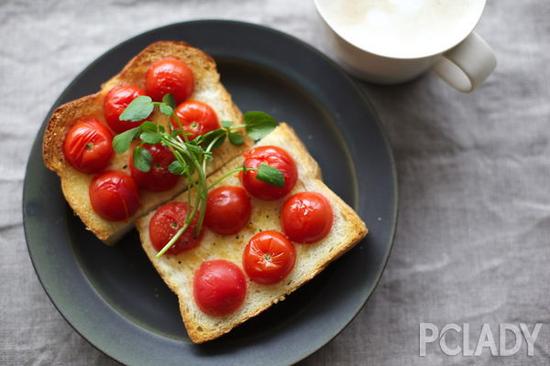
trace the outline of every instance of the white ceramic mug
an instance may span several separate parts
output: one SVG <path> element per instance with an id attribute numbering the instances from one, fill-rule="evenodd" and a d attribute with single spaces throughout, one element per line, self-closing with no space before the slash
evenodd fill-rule
<path id="1" fill-rule="evenodd" d="M 474 14 L 470 14 L 470 26 L 446 41 L 444 45 L 437 45 L 441 48 L 426 54 L 409 54 L 403 57 L 394 55 L 390 56 L 361 47 L 346 38 L 335 24 L 331 23 L 326 4 L 326 0 L 314 0 L 317 10 L 331 34 L 331 54 L 351 74 L 364 80 L 382 84 L 396 84 L 411 80 L 432 69 L 444 80 L 459 91 L 470 92 L 480 85 L 492 72 L 496 66 L 496 57 L 489 45 L 473 30 L 482 14 L 486 0 L 479 0 Z M 461 0 L 446 0 L 450 1 L 463 1 Z"/>

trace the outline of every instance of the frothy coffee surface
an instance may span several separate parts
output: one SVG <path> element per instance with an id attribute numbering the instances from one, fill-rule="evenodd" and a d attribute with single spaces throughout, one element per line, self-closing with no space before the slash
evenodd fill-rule
<path id="1" fill-rule="evenodd" d="M 392 57 L 419 57 L 438 53 L 461 41 L 475 25 L 484 7 L 485 0 L 318 0 L 319 10 L 327 22 L 340 36 L 359 48 L 381 55 Z"/>

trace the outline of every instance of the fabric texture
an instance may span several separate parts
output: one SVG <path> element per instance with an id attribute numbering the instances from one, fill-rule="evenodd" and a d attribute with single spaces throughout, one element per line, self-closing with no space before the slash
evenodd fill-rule
<path id="1" fill-rule="evenodd" d="M 362 85 L 379 114 L 394 151 L 399 178 L 399 220 L 394 249 L 378 289 L 362 312 L 337 338 L 304 361 L 304 365 L 428 365 L 467 364 L 550 365 L 550 102 L 550 2 L 546 0 L 491 0 L 477 29 L 495 50 L 499 63 L 495 72 L 483 86 L 473 94 L 460 94 L 430 74 L 418 80 L 397 87 Z M 320 49 L 327 50 L 321 22 L 311 1 L 278 0 L 225 2 L 217 0 L 175 1 L 120 0 L 98 1 L 5 1 L 0 2 L 0 157 L 0 249 L 0 365 L 104 365 L 117 364 L 87 343 L 57 313 L 38 281 L 28 256 L 22 227 L 21 198 L 25 167 L 33 140 L 50 106 L 77 73 L 107 49 L 142 31 L 170 23 L 201 18 L 235 19 L 268 25 L 298 37 Z M 489 323 L 496 337 L 499 323 L 544 323 L 532 357 L 527 357 L 525 345 L 514 357 L 491 357 L 487 349 L 478 357 L 447 356 L 430 344 L 427 357 L 419 357 L 419 326 L 420 322 L 470 324 L 474 347 L 482 324 Z"/>

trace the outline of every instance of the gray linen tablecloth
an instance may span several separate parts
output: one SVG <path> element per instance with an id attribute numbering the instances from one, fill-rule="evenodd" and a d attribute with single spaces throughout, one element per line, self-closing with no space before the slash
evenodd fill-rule
<path id="1" fill-rule="evenodd" d="M 400 216 L 394 250 L 378 289 L 364 310 L 340 336 L 306 360 L 305 364 L 435 365 L 440 364 L 550 364 L 550 35 L 550 0 L 491 0 L 477 29 L 494 48 L 500 61 L 496 71 L 478 91 L 468 96 L 452 90 L 432 75 L 405 85 L 393 87 L 364 86 L 377 110 L 394 149 L 399 177 Z M 35 135 L 50 106 L 75 75 L 104 51 L 135 34 L 168 23 L 201 18 L 237 19 L 267 25 L 294 35 L 326 51 L 321 24 L 310 0 L 260 1 L 168 1 L 124 0 L 98 1 L 0 1 L 0 9 L 0 243 L 0 365 L 37 364 L 107 365 L 116 363 L 89 345 L 56 312 L 37 280 L 27 252 L 22 228 L 21 195 L 26 161 Z M 478 357 L 446 356 L 432 343 L 425 358 L 419 357 L 419 326 L 420 322 L 433 322 L 440 328 L 447 323 L 470 324 L 474 347 L 482 324 L 489 323 L 497 340 L 499 323 L 544 323 L 535 347 L 535 356 L 527 358 L 525 345 L 514 357 L 491 357 L 487 349 Z"/>

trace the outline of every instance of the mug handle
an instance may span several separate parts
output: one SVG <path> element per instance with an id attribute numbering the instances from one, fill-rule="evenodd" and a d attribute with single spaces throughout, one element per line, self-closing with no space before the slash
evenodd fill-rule
<path id="1" fill-rule="evenodd" d="M 476 89 L 492 72 L 495 68 L 497 63 L 494 52 L 484 39 L 476 33 L 474 31 L 459 44 L 442 55 L 442 56 L 434 66 L 433 69 L 438 75 L 450 85 L 461 92 L 470 92 Z"/>

